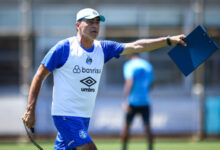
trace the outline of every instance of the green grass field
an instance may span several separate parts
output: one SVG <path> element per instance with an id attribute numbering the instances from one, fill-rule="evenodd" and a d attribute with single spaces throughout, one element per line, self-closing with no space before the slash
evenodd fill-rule
<path id="1" fill-rule="evenodd" d="M 220 150 L 220 140 L 207 140 L 200 142 L 192 142 L 184 140 L 157 140 L 156 142 L 155 140 L 154 150 Z M 37 150 L 37 148 L 33 145 L 30 143 L 25 143 L 5 142 L 0 142 L 0 150 Z M 121 146 L 119 140 L 94 140 L 99 150 L 120 150 Z M 129 144 L 128 150 L 147 150 L 147 148 L 146 143 L 142 140 L 131 140 Z M 53 142 L 39 142 L 39 143 L 43 148 L 45 150 L 53 150 Z"/>

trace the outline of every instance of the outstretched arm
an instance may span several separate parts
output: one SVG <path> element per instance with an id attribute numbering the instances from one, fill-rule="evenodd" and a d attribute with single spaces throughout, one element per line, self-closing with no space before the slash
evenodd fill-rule
<path id="1" fill-rule="evenodd" d="M 28 102 L 25 114 L 23 115 L 22 119 L 28 128 L 32 128 L 34 126 L 35 122 L 35 109 L 38 96 L 43 82 L 50 73 L 50 72 L 47 68 L 42 65 L 41 64 L 37 71 L 32 81 L 30 89 L 28 98 Z"/>
<path id="2" fill-rule="evenodd" d="M 138 53 L 143 52 L 156 50 L 156 49 L 164 47 L 168 45 L 167 41 L 167 37 L 160 37 L 162 38 L 150 39 L 144 39 L 138 40 L 134 42 L 128 43 L 125 44 L 125 47 L 122 53 L 120 54 L 123 55 L 133 53 Z M 180 44 L 184 46 L 186 46 L 186 44 L 183 40 L 185 37 L 186 36 L 182 34 L 182 35 L 173 36 L 169 37 L 170 39 L 171 44 L 174 45 Z"/>

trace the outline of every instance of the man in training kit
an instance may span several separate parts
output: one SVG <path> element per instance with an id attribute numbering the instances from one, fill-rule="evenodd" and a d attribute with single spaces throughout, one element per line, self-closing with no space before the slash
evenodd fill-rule
<path id="1" fill-rule="evenodd" d="M 153 145 L 153 137 L 150 128 L 150 107 L 149 92 L 151 88 L 154 78 L 153 68 L 151 64 L 147 61 L 143 59 L 141 59 L 137 53 L 132 53 L 134 54 L 128 54 L 127 57 L 128 61 L 124 64 L 123 71 L 125 81 L 123 99 L 124 99 L 123 104 L 126 114 L 126 119 L 124 128 L 122 134 L 122 150 L 127 150 L 127 144 L 129 137 L 129 133 L 130 127 L 134 118 L 136 114 L 140 114 L 144 123 L 145 126 L 146 136 L 148 136 L 149 150 L 153 150 L 152 143 Z"/>
<path id="2" fill-rule="evenodd" d="M 90 136 L 88 133 L 89 122 L 94 108 L 99 83 L 104 64 L 114 57 L 118 58 L 119 56 L 135 52 L 135 53 L 140 52 L 151 51 L 166 46 L 170 44 L 174 45 L 179 44 L 186 45 L 183 40 L 186 36 L 182 35 L 172 36 L 168 38 L 167 37 L 163 37 L 155 39 L 143 39 L 128 43 L 121 43 L 110 41 L 101 41 L 95 40 L 98 35 L 100 27 L 100 21 L 104 22 L 106 18 L 93 9 L 87 8 L 79 11 L 76 16 L 76 21 L 75 25 L 77 29 L 77 35 L 63 40 L 59 42 L 53 47 L 49 51 L 41 63 L 31 83 L 26 111 L 22 118 L 27 127 L 32 128 L 35 123 L 35 109 L 38 96 L 42 83 L 51 72 L 53 72 L 54 84 L 53 89 L 52 114 L 53 120 L 58 132 L 54 148 L 56 150 L 95 150 L 97 149 Z"/>

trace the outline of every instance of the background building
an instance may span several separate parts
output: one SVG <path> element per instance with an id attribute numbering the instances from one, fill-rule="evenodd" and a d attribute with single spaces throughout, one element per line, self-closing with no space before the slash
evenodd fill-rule
<path id="1" fill-rule="evenodd" d="M 0 113 L 1 122 L 0 127 L 0 135 L 19 135 L 24 133 L 21 117 L 26 105 L 28 90 L 32 77 L 44 56 L 53 45 L 60 40 L 76 34 L 75 24 L 75 15 L 79 9 L 90 7 L 97 9 L 106 17 L 106 22 L 101 24 L 101 31 L 99 39 L 115 40 L 121 42 L 129 42 L 141 38 L 152 38 L 161 36 L 174 35 L 183 33 L 187 35 L 199 24 L 204 25 L 212 38 L 220 45 L 220 2 L 217 0 L 141 0 L 134 1 L 130 0 L 122 0 L 119 2 L 116 0 L 61 0 L 1 0 L 0 5 Z M 184 77 L 166 53 L 170 50 L 169 46 L 158 51 L 141 54 L 153 64 L 155 70 L 155 87 L 152 92 L 153 110 L 153 128 L 155 133 L 160 134 L 195 134 L 199 133 L 216 134 L 220 134 L 220 75 L 220 54 L 219 50 L 212 56 L 198 70 L 187 77 Z M 95 134 L 114 133 L 118 134 L 121 129 L 123 113 L 121 107 L 123 83 L 122 68 L 125 59 L 123 56 L 117 60 L 112 60 L 106 64 L 102 77 L 100 89 L 90 130 Z M 52 86 L 52 74 L 43 85 L 40 95 L 37 107 L 37 122 L 36 127 L 38 133 L 43 134 L 54 133 L 55 130 L 52 123 L 50 115 L 51 94 Z M 133 127 L 135 133 L 142 132 L 140 120 L 137 119 Z"/>

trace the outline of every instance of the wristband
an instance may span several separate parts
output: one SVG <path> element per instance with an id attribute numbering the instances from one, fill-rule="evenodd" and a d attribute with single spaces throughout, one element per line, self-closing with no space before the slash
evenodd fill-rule
<path id="1" fill-rule="evenodd" d="M 167 36 L 166 41 L 169 46 L 173 45 L 172 44 L 170 38 L 170 36 Z"/>

